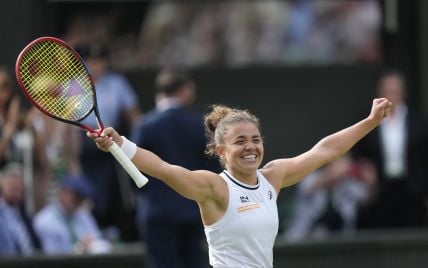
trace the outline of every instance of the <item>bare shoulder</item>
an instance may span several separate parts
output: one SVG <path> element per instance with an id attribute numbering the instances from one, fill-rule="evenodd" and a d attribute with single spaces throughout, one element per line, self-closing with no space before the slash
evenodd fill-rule
<path id="1" fill-rule="evenodd" d="M 267 163 L 264 167 L 260 169 L 261 172 L 265 177 L 274 187 L 277 191 L 278 192 L 282 187 L 282 183 L 284 179 L 287 175 L 288 166 L 292 163 L 292 159 L 288 158 L 282 158 L 284 159 L 279 159 L 273 160 Z"/>
<path id="2" fill-rule="evenodd" d="M 218 197 L 220 197 L 226 192 L 227 186 L 226 182 L 225 182 L 219 174 L 206 170 L 197 170 L 192 173 L 197 174 L 198 177 L 202 178 L 202 180 L 206 183 L 208 183 L 210 188 L 212 192 L 211 197 L 214 199 L 218 199 Z"/>

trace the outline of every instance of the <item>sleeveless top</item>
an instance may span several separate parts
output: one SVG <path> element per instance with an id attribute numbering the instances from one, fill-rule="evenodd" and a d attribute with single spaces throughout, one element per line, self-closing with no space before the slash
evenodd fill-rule
<path id="1" fill-rule="evenodd" d="M 216 268 L 225 267 L 229 268 L 246 267 L 273 267 L 273 246 L 278 230 L 278 213 L 276 201 L 277 194 L 273 186 L 267 180 L 259 170 L 257 171 L 258 181 L 256 185 L 251 185 L 245 184 L 232 177 L 227 171 L 223 171 L 220 175 L 227 183 L 229 194 L 228 206 L 224 215 L 215 223 L 204 228 L 209 248 L 209 256 L 210 264 Z"/>

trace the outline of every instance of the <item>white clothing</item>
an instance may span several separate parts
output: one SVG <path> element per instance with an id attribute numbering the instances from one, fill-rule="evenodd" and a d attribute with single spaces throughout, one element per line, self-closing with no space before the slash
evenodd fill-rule
<path id="1" fill-rule="evenodd" d="M 276 191 L 272 185 L 267 180 L 260 171 L 257 171 L 258 181 L 257 185 L 250 185 L 242 183 L 231 176 L 227 171 L 223 171 L 220 175 L 226 182 L 229 190 L 229 197 L 228 206 L 225 213 L 222 218 L 213 224 L 205 227 L 205 232 L 208 243 L 210 264 L 216 268 L 260 267 L 273 267 L 273 246 L 278 230 L 278 213 L 276 201 L 277 197 Z"/>
<path id="2" fill-rule="evenodd" d="M 380 128 L 382 140 L 382 146 L 385 157 L 384 162 L 385 172 L 389 177 L 393 178 L 400 177 L 406 174 L 407 170 L 406 161 L 406 148 L 407 140 L 406 125 L 407 107 L 404 105 L 398 105 L 396 108 L 396 113 L 391 117 L 385 118 L 384 122 L 381 124 Z"/>
<path id="3" fill-rule="evenodd" d="M 82 208 L 77 211 L 70 217 L 65 216 L 63 210 L 58 203 L 53 203 L 48 205 L 35 215 L 34 222 L 35 230 L 41 241 L 43 251 L 47 254 L 74 254 L 74 249 L 73 248 L 75 243 L 82 240 L 86 237 L 101 238 L 101 233 L 90 211 Z"/>

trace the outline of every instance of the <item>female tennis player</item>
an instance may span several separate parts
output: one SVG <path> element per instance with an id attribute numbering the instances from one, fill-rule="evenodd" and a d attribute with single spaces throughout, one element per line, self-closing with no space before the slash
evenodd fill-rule
<path id="1" fill-rule="evenodd" d="M 219 174 L 203 170 L 192 171 L 167 163 L 151 152 L 137 146 L 111 128 L 106 128 L 100 137 L 92 133 L 86 133 L 89 137 L 94 139 L 99 149 L 107 151 L 112 142 L 116 142 L 141 171 L 162 181 L 181 195 L 198 203 L 209 247 L 210 264 L 215 268 L 226 267 L 273 267 L 273 247 L 278 228 L 278 216 L 276 199 L 281 189 L 298 182 L 309 173 L 344 154 L 358 141 L 381 123 L 388 114 L 391 104 L 386 98 L 373 99 L 371 111 L 368 117 L 351 126 L 324 138 L 308 151 L 293 158 L 272 160 L 259 170 L 264 154 L 264 149 L 259 120 L 248 111 L 229 108 L 221 105 L 213 106 L 213 110 L 205 116 L 205 125 L 210 138 L 207 148 L 208 153 L 217 155 L 226 170 Z"/>

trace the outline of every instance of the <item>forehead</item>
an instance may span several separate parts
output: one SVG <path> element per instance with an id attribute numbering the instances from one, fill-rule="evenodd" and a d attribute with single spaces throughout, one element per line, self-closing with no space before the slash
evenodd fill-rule
<path id="1" fill-rule="evenodd" d="M 397 87 L 401 87 L 403 86 L 403 82 L 400 77 L 394 75 L 390 75 L 385 77 L 380 81 L 380 84 L 382 88 Z"/>
<path id="2" fill-rule="evenodd" d="M 231 125 L 226 135 L 225 136 L 226 139 L 233 139 L 241 136 L 246 137 L 260 136 L 260 132 L 258 128 L 254 123 L 250 122 L 240 122 Z"/>

